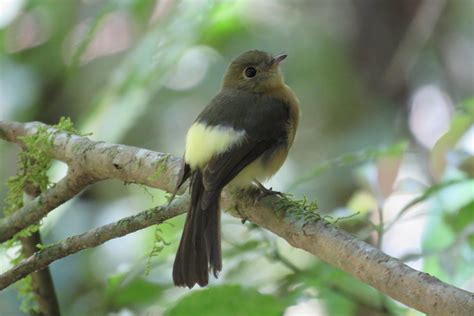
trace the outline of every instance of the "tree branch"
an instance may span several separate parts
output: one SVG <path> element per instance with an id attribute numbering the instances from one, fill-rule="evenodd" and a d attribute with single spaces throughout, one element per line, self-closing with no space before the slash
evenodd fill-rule
<path id="1" fill-rule="evenodd" d="M 144 211 L 138 214 L 124 218 L 114 223 L 108 224 L 79 235 L 70 237 L 62 241 L 47 247 L 24 260 L 10 270 L 0 275 L 0 290 L 5 288 L 36 270 L 46 267 L 51 263 L 55 261 L 85 249 L 95 247 L 104 243 L 109 240 L 120 237 L 150 226 L 161 223 L 175 216 L 185 213 L 189 202 L 187 195 L 175 200 L 169 207 L 163 206 Z"/>
<path id="2" fill-rule="evenodd" d="M 16 211 L 10 216 L 0 220 L 0 242 L 3 242 L 11 238 L 17 233 L 26 228 L 38 222 L 52 210 L 69 200 L 79 193 L 89 184 L 95 181 L 94 179 L 86 175 L 82 175 L 68 174 L 50 189 L 43 193 L 33 200 L 25 205 L 20 209 Z"/>
<path id="3" fill-rule="evenodd" d="M 36 223 L 50 211 L 67 201 L 76 195 L 88 185 L 100 180 L 109 179 L 116 179 L 128 182 L 138 183 L 162 189 L 168 192 L 173 191 L 181 160 L 170 155 L 133 147 L 92 141 L 88 138 L 57 131 L 52 128 L 48 128 L 52 135 L 53 149 L 50 153 L 55 159 L 65 162 L 69 167 L 69 174 L 49 190 L 43 193 L 31 203 L 26 205 L 11 216 L 0 220 L 0 242 L 4 242 L 20 231 Z M 41 122 L 21 123 L 0 121 L 0 138 L 24 146 L 20 136 L 34 135 L 40 127 L 49 127 Z"/>
<path id="4" fill-rule="evenodd" d="M 414 270 L 400 261 L 385 254 L 372 246 L 321 220 L 316 222 L 304 223 L 289 212 L 281 211 L 276 213 L 275 209 L 281 209 L 282 201 L 279 197 L 273 196 L 268 197 L 255 204 L 254 194 L 248 193 L 233 193 L 225 191 L 221 199 L 223 208 L 229 210 L 237 210 L 237 214 L 273 232 L 288 241 L 292 246 L 303 249 L 332 265 L 337 267 L 395 299 L 424 313 L 432 315 L 471 315 L 474 310 L 474 294 L 447 284 L 427 274 Z M 56 159 L 62 160 L 96 179 L 115 179 L 140 183 L 170 192 L 173 190 L 180 163 L 179 159 L 168 155 L 138 148 L 92 141 L 87 138 L 59 132 L 53 134 L 54 147 L 52 153 Z M 154 224 L 150 222 L 153 212 L 140 220 L 141 225 L 129 221 L 110 224 L 98 229 L 105 229 L 107 238 L 95 230 L 66 240 L 32 256 L 0 277 L 9 276 L 9 282 L 1 284 L 7 285 L 30 272 L 49 264 L 52 257 L 61 258 L 81 249 L 97 246 L 105 241 Z M 19 143 L 18 136 L 34 133 L 39 123 L 18 123 L 0 122 L 0 138 Z M 185 211 L 185 202 L 180 199 L 181 206 L 172 206 L 174 216 Z M 160 208 L 161 212 L 168 214 L 166 208 Z M 31 207 L 30 212 L 35 214 L 35 208 Z M 127 230 L 128 225 L 132 225 L 131 229 Z M 149 176 L 155 174 L 157 178 Z"/>
<path id="5" fill-rule="evenodd" d="M 181 163 L 180 159 L 167 154 L 130 146 L 94 141 L 89 138 L 70 134 L 49 128 L 52 133 L 53 148 L 50 153 L 56 159 L 65 163 L 70 167 L 97 180 L 110 179 L 115 179 L 127 182 L 139 183 L 169 192 L 174 190 Z M 24 146 L 19 136 L 34 135 L 40 126 L 48 127 L 48 125 L 39 122 L 21 123 L 0 121 L 0 138 Z"/>

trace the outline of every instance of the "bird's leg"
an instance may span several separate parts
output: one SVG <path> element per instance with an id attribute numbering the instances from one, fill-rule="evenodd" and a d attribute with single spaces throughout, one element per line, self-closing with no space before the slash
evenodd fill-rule
<path id="1" fill-rule="evenodd" d="M 267 196 L 273 195 L 277 195 L 281 197 L 284 197 L 284 194 L 281 192 L 272 190 L 271 186 L 269 189 L 267 188 L 260 182 L 256 179 L 253 179 L 254 183 L 256 184 L 259 189 L 260 193 L 259 194 L 256 198 L 255 202 L 257 202 L 261 200 L 263 198 Z"/>
<path id="2" fill-rule="evenodd" d="M 272 188 L 267 188 L 260 182 L 256 179 L 253 179 L 254 183 L 257 185 L 260 190 L 265 196 L 272 195 L 277 195 L 281 196 L 284 194 L 281 192 L 272 190 Z"/>
<path id="3" fill-rule="evenodd" d="M 248 219 L 247 218 L 246 216 L 241 213 L 239 208 L 237 204 L 236 203 L 235 208 L 236 212 L 238 213 L 241 219 L 241 223 L 244 224 L 246 223 Z"/>
<path id="4" fill-rule="evenodd" d="M 248 219 L 246 215 L 241 212 L 238 201 L 236 202 L 233 207 L 233 208 L 235 211 L 239 216 L 241 220 L 241 223 L 244 224 L 246 223 Z M 232 191 L 239 196 L 246 193 L 246 192 L 245 188 L 231 188 Z M 238 198 L 237 200 L 239 200 Z"/>

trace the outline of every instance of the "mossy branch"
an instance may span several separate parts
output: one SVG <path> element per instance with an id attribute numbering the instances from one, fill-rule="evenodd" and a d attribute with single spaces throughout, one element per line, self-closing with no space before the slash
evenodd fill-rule
<path id="1" fill-rule="evenodd" d="M 17 166 L 17 174 L 7 180 L 8 191 L 5 201 L 4 214 L 10 216 L 22 208 L 25 203 L 48 189 L 51 185 L 48 175 L 53 159 L 50 152 L 53 147 L 52 136 L 56 132 L 77 133 L 70 119 L 61 118 L 59 123 L 49 130 L 46 126 L 40 126 L 34 134 L 17 137 L 23 142 L 23 150 L 20 151 Z M 39 314 L 48 316 L 59 315 L 59 307 L 51 275 L 48 266 L 35 272 L 17 284 L 18 293 L 21 300 L 20 310 L 29 314 Z M 14 265 L 38 251 L 42 243 L 38 224 L 34 223 L 19 232 L 9 240 L 5 246 L 12 249 L 21 244 L 21 251 L 17 251 L 15 255 L 10 259 L 10 263 Z M 22 214 L 15 214 L 18 219 Z"/>
<path id="2" fill-rule="evenodd" d="M 256 204 L 253 192 L 237 193 L 224 191 L 221 201 L 222 208 L 229 210 L 238 210 L 232 213 L 237 214 L 285 239 L 292 246 L 303 249 L 399 301 L 429 315 L 471 315 L 474 310 L 474 294 L 452 286 L 424 273 L 412 269 L 399 260 L 391 257 L 370 245 L 346 233 L 326 221 L 316 219 L 309 221 L 301 220 L 301 216 L 295 216 L 295 212 L 287 212 L 290 206 L 280 207 L 286 202 L 276 196 L 265 197 Z M 56 133 L 53 137 L 54 147 L 51 152 L 54 158 L 64 161 L 71 167 L 96 180 L 111 179 L 139 183 L 172 193 L 179 169 L 180 159 L 164 154 L 138 148 L 92 141 L 85 137 Z M 90 247 L 94 247 L 105 241 L 154 224 L 152 212 L 140 219 L 140 226 L 128 219 L 124 222 L 120 221 L 66 240 L 40 251 L 0 276 L 0 283 L 6 286 L 21 277 L 71 253 Z M 22 143 L 18 137 L 34 133 L 40 123 L 26 123 L 0 122 L 0 137 L 12 142 Z M 180 206 L 171 206 L 169 212 L 177 212 L 173 216 L 186 211 L 186 203 L 179 198 Z M 45 215 L 40 203 L 29 207 L 27 216 L 37 213 Z M 164 168 L 158 179 L 150 179 L 149 175 L 153 174 L 160 168 Z M 310 207 L 299 215 L 311 215 Z M 167 213 L 169 209 L 161 208 L 157 214 Z M 2 223 L 10 219 L 6 218 Z"/>

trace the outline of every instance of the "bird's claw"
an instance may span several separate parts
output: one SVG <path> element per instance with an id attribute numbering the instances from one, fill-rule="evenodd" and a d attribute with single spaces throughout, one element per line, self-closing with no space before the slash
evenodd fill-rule
<path id="1" fill-rule="evenodd" d="M 236 204 L 235 209 L 236 210 L 238 214 L 241 219 L 241 223 L 244 224 L 246 223 L 248 219 L 247 218 L 247 217 L 240 212 L 240 210 Z"/>
<path id="2" fill-rule="evenodd" d="M 284 194 L 282 192 L 273 190 L 272 187 L 268 188 L 264 187 L 262 184 L 257 182 L 257 185 L 259 189 L 259 192 L 255 199 L 254 204 L 254 205 L 261 201 L 261 199 L 262 199 L 268 196 L 276 195 L 282 198 L 284 197 Z"/>

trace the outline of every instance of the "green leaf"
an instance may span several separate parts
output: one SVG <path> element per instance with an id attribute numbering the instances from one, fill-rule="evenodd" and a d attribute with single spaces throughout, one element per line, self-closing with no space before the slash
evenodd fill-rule
<path id="1" fill-rule="evenodd" d="M 441 191 L 450 186 L 466 182 L 471 180 L 469 179 L 453 179 L 448 181 L 435 184 L 427 188 L 423 193 L 423 194 L 409 202 L 397 215 L 395 219 L 393 220 L 391 225 L 399 220 L 403 214 L 405 214 L 409 209 L 418 204 L 432 197 L 437 194 Z"/>
<path id="2" fill-rule="evenodd" d="M 444 222 L 457 234 L 459 234 L 468 226 L 474 222 L 474 200 L 472 200 L 457 211 L 453 213 L 445 213 L 443 217 Z M 470 247 L 474 249 L 474 235 L 472 234 L 467 237 L 468 243 Z"/>
<path id="3" fill-rule="evenodd" d="M 432 172 L 436 179 L 441 179 L 447 164 L 446 156 L 447 152 L 453 148 L 474 123 L 474 112 L 472 103 L 466 103 L 464 111 L 459 111 L 453 119 L 449 129 L 436 143 L 431 151 L 430 160 L 430 167 Z"/>
<path id="4" fill-rule="evenodd" d="M 474 98 L 472 98 L 465 100 L 461 105 L 461 111 L 463 111 L 467 114 L 474 118 Z"/>
<path id="5" fill-rule="evenodd" d="M 354 315 L 357 306 L 364 306 L 370 310 L 379 311 L 389 310 L 395 315 L 400 315 L 401 312 L 394 302 L 378 293 L 375 289 L 340 270 L 322 262 L 316 262 L 315 264 L 298 273 L 288 275 L 285 279 L 283 285 L 287 288 L 293 289 L 289 295 L 295 300 L 299 300 L 303 296 L 308 296 L 308 293 L 317 293 L 317 296 L 311 295 L 322 300 L 328 315 Z"/>
<path id="6" fill-rule="evenodd" d="M 252 251 L 253 251 L 261 246 L 261 240 L 248 240 L 243 243 L 237 245 L 233 245 L 233 247 L 225 252 L 226 259 L 227 258 L 229 258 L 237 256 L 242 255 L 242 253 L 248 253 Z"/>
<path id="7" fill-rule="evenodd" d="M 129 282 L 125 282 L 126 274 L 116 274 L 109 277 L 107 281 L 106 292 L 106 298 L 110 308 L 115 309 L 119 309 L 123 307 L 128 307 L 132 306 L 145 305 L 149 304 L 158 298 L 163 293 L 164 287 L 156 283 L 151 282 L 141 278 L 134 279 Z"/>
<path id="8" fill-rule="evenodd" d="M 263 315 L 267 316 L 278 315 L 282 315 L 286 306 L 285 301 L 270 295 L 261 294 L 257 290 L 250 288 L 243 288 L 239 286 L 218 286 L 199 291 L 195 291 L 181 299 L 174 307 L 168 310 L 165 314 L 167 316 L 193 315 L 198 316 L 202 315 L 211 316 L 225 316 L 229 315 L 236 316 L 259 316 Z"/>
<path id="9" fill-rule="evenodd" d="M 462 253 L 468 253 L 471 251 L 466 244 L 457 244 L 455 235 L 442 218 L 442 208 L 432 210 L 433 214 L 429 219 L 422 246 L 422 254 L 434 254 L 423 257 L 423 266 L 422 271 L 434 275 L 443 281 L 458 287 L 463 285 L 472 275 L 472 260 L 469 255 L 466 256 Z"/>

